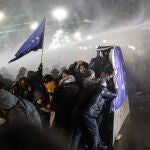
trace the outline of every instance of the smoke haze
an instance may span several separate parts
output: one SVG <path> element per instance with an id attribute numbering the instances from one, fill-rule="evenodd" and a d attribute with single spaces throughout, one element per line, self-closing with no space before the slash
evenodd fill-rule
<path id="1" fill-rule="evenodd" d="M 135 74 L 137 79 L 142 85 L 141 77 L 148 80 L 149 67 L 148 60 L 150 56 L 150 46 L 149 42 L 150 36 L 150 1 L 148 0 L 108 0 L 75 0 L 77 1 L 69 0 L 24 0 L 0 0 L 1 4 L 0 9 L 6 16 L 4 20 L 0 22 L 0 60 L 1 60 L 0 67 L 5 66 L 15 77 L 21 66 L 25 67 L 29 70 L 36 70 L 40 62 L 41 56 L 41 51 L 31 53 L 16 61 L 8 65 L 8 61 L 14 57 L 14 55 L 20 47 L 32 32 L 29 28 L 31 22 L 37 21 L 40 23 L 44 16 L 48 17 L 47 28 L 45 35 L 44 52 L 44 58 L 43 62 L 44 66 L 51 69 L 54 65 L 61 66 L 67 66 L 73 62 L 73 61 L 82 59 L 89 62 L 89 59 L 96 56 L 96 46 L 101 45 L 117 45 L 121 46 L 127 66 L 128 70 L 132 76 Z M 68 16 L 61 24 L 51 16 L 52 11 L 59 6 L 67 9 Z M 78 33 L 78 39 L 74 39 L 74 32 L 80 32 L 80 36 Z M 57 41 L 60 45 L 56 48 L 52 47 L 53 42 L 55 46 Z M 60 38 L 68 39 L 69 42 L 64 41 Z M 62 32 L 58 35 L 58 31 L 62 30 Z M 138 71 L 136 67 L 138 64 Z M 56 42 L 56 36 L 58 37 Z M 144 82 L 148 84 L 145 80 Z"/>

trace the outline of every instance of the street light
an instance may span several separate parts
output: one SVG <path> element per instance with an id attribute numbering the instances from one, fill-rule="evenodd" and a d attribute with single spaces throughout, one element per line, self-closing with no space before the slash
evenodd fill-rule
<path id="1" fill-rule="evenodd" d="M 2 21 L 4 17 L 4 13 L 0 12 L 0 21 Z"/>
<path id="2" fill-rule="evenodd" d="M 33 30 L 35 30 L 38 26 L 38 24 L 39 23 L 35 22 L 31 24 L 30 28 Z"/>
<path id="3" fill-rule="evenodd" d="M 61 8 L 58 8 L 54 10 L 52 14 L 53 14 L 53 17 L 57 19 L 59 21 L 60 21 L 66 18 L 67 16 L 67 11 L 65 9 Z"/>

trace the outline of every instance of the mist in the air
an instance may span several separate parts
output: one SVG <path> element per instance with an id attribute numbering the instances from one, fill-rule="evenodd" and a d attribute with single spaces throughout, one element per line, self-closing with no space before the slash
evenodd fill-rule
<path id="1" fill-rule="evenodd" d="M 150 48 L 149 44 L 150 34 L 150 1 L 146 0 L 142 1 L 138 0 L 91 0 L 81 0 L 76 1 L 68 0 L 64 1 L 42 0 L 44 1 L 36 0 L 27 0 L 23 1 L 11 0 L 3 0 L 1 3 L 1 9 L 5 14 L 7 16 L 3 22 L 0 22 L 0 48 L 1 46 L 0 58 L 1 62 L 0 67 L 6 67 L 9 72 L 15 77 L 18 72 L 20 67 L 25 67 L 29 70 L 36 70 L 41 61 L 41 50 L 29 54 L 8 65 L 8 61 L 13 58 L 15 54 L 32 32 L 29 28 L 30 24 L 35 21 L 41 22 L 44 17 L 47 17 L 47 23 L 44 44 L 43 62 L 44 68 L 49 68 L 50 70 L 55 67 L 59 69 L 63 66 L 67 67 L 76 60 L 83 60 L 89 62 L 91 58 L 96 56 L 96 47 L 99 45 L 117 45 L 121 47 L 130 77 L 136 79 L 136 84 L 143 85 L 142 81 L 146 83 L 140 88 L 145 88 L 149 86 L 147 81 L 149 72 L 148 61 L 150 54 L 149 50 Z M 54 19 L 51 11 L 60 6 L 66 9 L 68 14 L 66 19 L 61 22 L 61 23 Z"/>

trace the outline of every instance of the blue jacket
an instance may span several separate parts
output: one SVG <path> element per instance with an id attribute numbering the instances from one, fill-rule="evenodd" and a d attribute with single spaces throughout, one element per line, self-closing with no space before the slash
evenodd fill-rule
<path id="1" fill-rule="evenodd" d="M 89 103 L 84 111 L 84 113 L 89 115 L 94 118 L 97 118 L 98 116 L 101 112 L 105 101 L 107 100 L 111 100 L 117 96 L 117 94 L 115 93 L 113 93 L 107 90 L 107 88 L 103 88 L 102 91 L 100 88 L 97 93 L 97 94 L 93 96 L 91 102 Z"/>

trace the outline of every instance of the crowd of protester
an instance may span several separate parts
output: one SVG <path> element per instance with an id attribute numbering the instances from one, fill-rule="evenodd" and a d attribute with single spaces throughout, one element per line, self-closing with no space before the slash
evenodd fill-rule
<path id="1" fill-rule="evenodd" d="M 24 73 L 17 76 L 16 80 L 6 90 L 1 84 L 0 97 L 0 112 L 1 117 L 6 119 L 6 122 L 10 123 L 13 118 L 18 119 L 17 122 L 22 119 L 23 113 L 18 110 L 23 108 L 25 110 L 27 109 L 23 107 L 27 107 L 29 113 L 26 113 L 27 117 L 30 117 L 29 121 L 36 123 L 44 130 L 54 129 L 57 130 L 60 136 L 62 135 L 67 137 L 72 149 L 76 150 L 87 146 L 89 150 L 104 150 L 108 149 L 109 141 L 107 137 L 112 133 L 112 127 L 109 127 L 111 117 L 110 116 L 112 112 L 112 104 L 113 100 L 117 95 L 117 91 L 114 84 L 113 80 L 114 72 L 113 67 L 109 59 L 109 54 L 110 50 L 106 50 L 102 52 L 98 52 L 96 58 L 91 59 L 90 63 L 81 60 L 77 61 L 70 65 L 68 69 L 65 68 L 56 74 L 55 75 L 49 74 L 43 75 L 43 68 L 42 64 L 40 64 L 37 72 L 29 71 L 25 77 Z M 1 99 L 9 99 L 9 101 L 14 101 L 9 108 L 2 108 L 3 103 Z M 18 118 L 14 116 L 17 112 L 22 114 Z M 12 112 L 13 109 L 17 109 L 15 113 L 8 113 L 8 111 Z M 16 99 L 20 101 L 18 106 Z M 3 94 L 8 95 L 2 98 L 2 97 Z M 37 112 L 33 111 L 36 107 Z M 32 117 L 31 118 L 31 114 L 36 116 Z M 9 114 L 13 114 L 10 118 Z M 105 129 L 101 128 L 105 126 Z"/>

